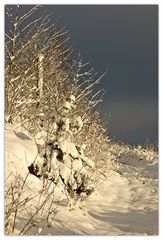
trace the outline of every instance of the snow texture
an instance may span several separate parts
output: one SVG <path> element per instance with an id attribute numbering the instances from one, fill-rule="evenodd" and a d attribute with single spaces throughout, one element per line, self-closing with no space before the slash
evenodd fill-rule
<path id="1" fill-rule="evenodd" d="M 67 207 L 68 201 L 66 196 L 59 186 L 55 190 L 55 201 L 57 208 L 57 212 L 54 218 L 49 219 L 49 225 L 45 224 L 44 220 L 40 221 L 39 226 L 34 226 L 29 230 L 28 235 L 107 235 L 111 236 L 116 235 L 158 235 L 158 153 L 151 149 L 144 149 L 140 147 L 134 148 L 130 148 L 126 146 L 121 146 L 117 144 L 111 144 L 109 150 L 117 158 L 117 170 L 108 172 L 107 179 L 101 182 L 95 191 L 83 202 L 79 201 L 74 210 L 70 211 L 70 207 Z M 6 155 L 5 173 L 6 179 L 10 173 L 15 174 L 19 173 L 22 178 L 28 171 L 28 166 L 35 160 L 37 153 L 37 149 L 33 139 L 25 130 L 20 130 L 8 125 L 5 132 L 5 157 Z M 26 184 L 24 195 L 34 196 L 42 189 L 42 179 L 30 174 Z M 80 161 L 76 158 L 78 154 L 74 145 L 66 141 L 59 146 L 65 153 L 71 152 L 75 159 L 73 170 L 78 170 L 82 166 Z M 74 179 L 68 177 L 71 175 L 63 162 L 52 161 L 54 173 L 59 164 L 60 166 L 60 171 L 65 180 L 73 183 Z M 17 234 L 29 218 L 22 210 L 18 215 Z M 39 203 L 36 196 L 32 201 L 29 207 L 31 210 Z M 66 156 L 64 159 L 69 166 L 70 162 L 70 159 Z M 69 204 L 74 206 L 74 200 L 70 199 Z M 57 151 L 54 151 L 54 159 L 56 159 Z M 6 182 L 6 188 L 8 181 L 12 181 L 11 177 Z M 73 188 L 76 188 L 75 183 Z M 84 192 L 82 196 L 84 199 Z M 77 180 L 80 182 L 80 178 Z"/>

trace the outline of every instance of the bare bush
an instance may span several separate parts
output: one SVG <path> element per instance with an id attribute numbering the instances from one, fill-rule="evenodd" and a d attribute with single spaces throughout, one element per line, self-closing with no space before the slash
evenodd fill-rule
<path id="1" fill-rule="evenodd" d="M 44 149 L 44 155 L 47 155 L 47 147 L 51 140 L 58 143 L 62 133 L 64 141 L 68 139 L 68 141 L 79 149 L 85 143 L 85 157 L 94 163 L 94 167 L 89 170 L 90 176 L 96 173 L 96 181 L 101 174 L 105 174 L 109 167 L 108 154 L 108 140 L 106 131 L 102 124 L 96 109 L 97 105 L 102 102 L 104 91 L 97 87 L 101 80 L 107 72 L 100 76 L 96 72 L 89 63 L 84 61 L 80 55 L 76 58 L 69 41 L 70 37 L 68 32 L 64 28 L 59 28 L 51 16 L 46 14 L 41 6 L 25 7 L 19 5 L 5 6 L 6 22 L 5 47 L 5 119 L 7 123 L 19 123 L 29 131 L 35 138 L 38 146 L 38 135 L 45 141 L 41 147 Z M 15 198 L 18 199 L 22 192 L 16 194 L 17 184 L 16 180 L 14 187 L 12 184 L 7 191 L 6 198 L 11 197 L 10 203 L 6 205 L 6 216 L 7 222 L 10 222 L 10 216 L 16 216 L 18 210 L 27 203 L 29 199 L 24 200 L 20 205 L 20 199 L 15 206 Z M 71 110 L 63 113 L 63 106 L 65 110 L 70 103 L 72 96 L 75 100 Z M 24 233 L 36 216 L 42 207 L 40 207 L 24 229 L 20 233 Z M 12 222 L 11 232 L 14 233 L 15 219 Z M 47 156 L 46 165 L 52 160 Z M 65 190 L 71 195 L 71 188 Z M 42 157 L 42 165 L 44 160 Z M 46 200 L 43 203 L 45 206 Z M 7 214 L 8 212 L 13 214 Z"/>
<path id="2" fill-rule="evenodd" d="M 38 228 L 42 225 L 41 230 L 45 226 L 49 224 L 52 218 L 56 215 L 57 211 L 57 204 L 53 201 L 55 200 L 54 196 L 55 186 L 50 182 L 45 186 L 43 186 L 41 190 L 37 192 L 29 194 L 28 187 L 27 188 L 28 180 L 30 173 L 24 178 L 20 175 L 17 176 L 12 174 L 9 175 L 5 183 L 6 187 L 5 188 L 5 235 L 23 235 L 28 233 L 31 228 Z"/>

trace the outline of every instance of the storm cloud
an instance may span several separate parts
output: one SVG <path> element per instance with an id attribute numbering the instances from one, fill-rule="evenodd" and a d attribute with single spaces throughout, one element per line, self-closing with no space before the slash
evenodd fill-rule
<path id="1" fill-rule="evenodd" d="M 91 63 L 101 75 L 108 66 L 108 73 L 104 78 L 100 87 L 106 91 L 103 103 L 100 110 L 102 114 L 108 116 L 108 132 L 110 136 L 126 142 L 130 144 L 139 144 L 144 143 L 146 138 L 153 142 L 158 140 L 158 5 L 44 5 L 45 9 L 47 13 L 54 12 L 54 21 L 57 21 L 60 26 L 65 26 L 70 33 L 71 41 L 74 51 L 80 52 L 83 57 Z M 30 8 L 24 5 L 20 8 Z"/>
<path id="2" fill-rule="evenodd" d="M 147 138 L 151 142 L 156 142 L 158 139 L 158 5 L 79 5 L 59 6 L 54 6 L 57 15 L 61 17 L 61 23 L 65 25 L 69 30 L 71 35 L 74 48 L 81 52 L 85 57 L 89 59 L 98 72 L 102 73 L 108 65 L 108 73 L 101 84 L 106 92 L 103 105 L 101 105 L 101 112 L 108 115 L 108 132 L 110 136 L 126 142 L 130 144 L 141 144 L 145 142 Z"/>

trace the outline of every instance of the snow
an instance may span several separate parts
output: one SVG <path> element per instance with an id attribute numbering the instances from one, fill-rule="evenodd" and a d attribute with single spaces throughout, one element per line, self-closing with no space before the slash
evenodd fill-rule
<path id="1" fill-rule="evenodd" d="M 79 154 L 74 144 L 69 141 L 65 139 L 66 140 L 59 139 L 59 141 L 58 145 L 60 149 L 61 149 L 63 153 L 68 154 L 72 154 L 70 155 L 74 158 L 77 158 Z"/>
<path id="2" fill-rule="evenodd" d="M 58 188 L 55 189 L 54 200 L 57 209 L 54 218 L 49 219 L 49 225 L 45 224 L 44 220 L 40 221 L 39 226 L 33 226 L 26 235 L 103 235 L 115 236 L 130 235 L 158 235 L 158 153 L 150 149 L 145 150 L 139 147 L 132 149 L 126 146 L 121 146 L 117 144 L 110 144 L 109 151 L 116 155 L 117 163 L 117 169 L 108 171 L 107 179 L 100 181 L 96 190 L 83 203 L 79 202 L 72 210 L 68 207 L 67 196 Z M 37 153 L 37 148 L 34 139 L 23 129 L 19 129 L 11 125 L 7 125 L 5 132 L 5 178 L 7 178 L 11 172 L 15 175 L 19 173 L 24 178 L 28 172 L 28 166 L 36 159 Z M 42 180 L 29 173 L 24 194 L 24 196 L 34 196 L 41 191 L 43 183 Z M 67 142 L 61 142 L 60 146 L 64 151 L 72 153 L 74 158 L 79 154 L 74 145 Z M 17 233 L 21 230 L 27 219 L 27 215 L 20 211 L 17 226 Z M 38 204 L 38 200 L 36 196 L 30 204 L 32 210 Z M 80 168 L 80 161 L 76 159 L 75 161 L 79 161 L 75 166 Z M 61 162 L 64 167 L 59 170 L 64 172 L 65 165 Z M 8 178 L 7 182 L 13 179 Z M 66 168 L 65 174 L 68 173 Z M 74 179 L 69 179 L 70 182 Z M 68 175 L 66 177 L 68 182 Z"/>
<path id="3" fill-rule="evenodd" d="M 19 172 L 19 171 L 23 173 L 21 174 L 27 174 L 28 172 L 27 166 L 29 166 L 34 161 L 36 156 L 37 156 L 37 149 L 34 141 L 31 137 L 24 133 L 14 129 L 15 128 L 10 127 L 10 128 L 5 129 L 5 149 L 6 167 L 9 174 L 12 170 Z M 10 162 L 7 162 L 7 159 L 10 159 Z M 16 162 L 15 164 L 15 159 L 17 159 Z"/>

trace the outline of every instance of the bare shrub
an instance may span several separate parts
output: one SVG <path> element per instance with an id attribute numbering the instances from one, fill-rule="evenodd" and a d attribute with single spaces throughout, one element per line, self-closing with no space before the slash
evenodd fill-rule
<path id="1" fill-rule="evenodd" d="M 12 173 L 7 179 L 5 185 L 6 185 L 5 190 L 5 235 L 22 235 L 27 234 L 30 229 L 34 227 L 38 229 L 41 223 L 43 229 L 44 225 L 49 223 L 50 220 L 56 215 L 57 211 L 57 204 L 54 203 L 54 197 L 55 185 L 52 186 L 52 182 L 48 183 L 45 187 L 44 185 L 41 190 L 35 193 L 29 193 L 27 185 L 30 172 L 24 179 L 21 175 L 15 176 Z"/>
<path id="2" fill-rule="evenodd" d="M 99 115 L 96 108 L 98 104 L 102 102 L 104 91 L 98 88 L 101 79 L 106 75 L 107 70 L 103 75 L 99 76 L 89 63 L 84 61 L 80 55 L 76 58 L 69 41 L 70 37 L 68 32 L 64 27 L 60 29 L 54 21 L 52 16 L 46 14 L 41 6 L 36 5 L 32 7 L 27 6 L 16 5 L 5 7 L 6 21 L 5 46 L 5 117 L 6 123 L 19 123 L 35 137 L 37 146 L 38 134 L 44 142 L 41 147 L 46 151 L 47 147 L 51 140 L 58 142 L 61 132 L 64 133 L 64 140 L 68 139 L 72 143 L 79 148 L 86 144 L 85 153 L 86 158 L 93 162 L 95 167 L 89 170 L 90 176 L 96 173 L 96 181 L 98 181 L 100 174 L 105 174 L 109 168 L 108 149 L 108 140 L 106 130 L 103 126 Z M 21 200 L 23 188 L 17 186 L 19 181 L 15 179 L 14 186 L 12 183 L 7 190 L 6 197 L 9 201 L 6 205 L 7 232 L 14 233 L 16 216 L 18 211 L 31 201 L 28 197 Z M 46 204 L 50 196 L 49 194 L 35 212 L 29 219 L 26 226 L 19 233 L 24 234 L 37 217 L 39 212 Z M 72 95 L 75 99 L 74 104 L 70 111 L 67 112 L 65 117 L 62 111 L 64 106 L 68 105 Z M 68 121 L 64 125 L 65 129 L 59 130 L 59 125 L 63 125 L 63 121 Z M 81 123 L 81 126 L 75 126 L 74 119 L 79 119 L 77 121 Z M 72 127 L 77 130 L 70 131 Z M 73 190 L 69 188 L 67 192 Z M 15 189 L 19 189 L 18 194 Z M 9 223 L 12 222 L 11 227 Z"/>

